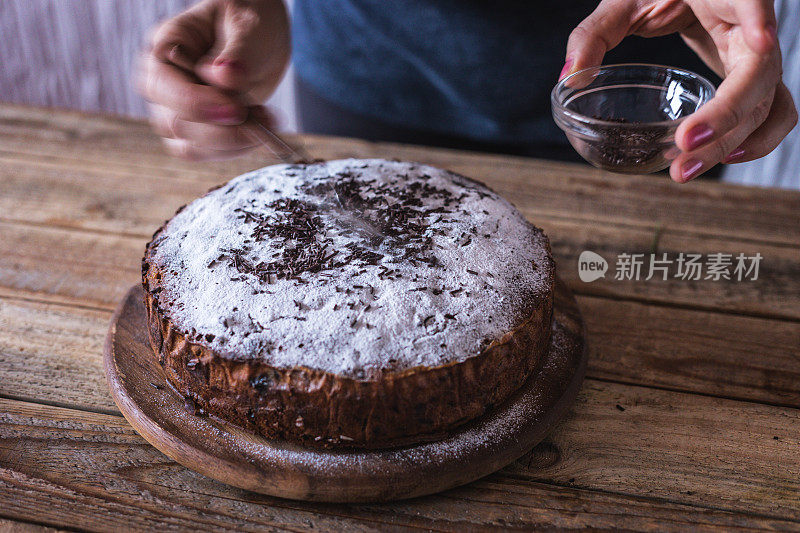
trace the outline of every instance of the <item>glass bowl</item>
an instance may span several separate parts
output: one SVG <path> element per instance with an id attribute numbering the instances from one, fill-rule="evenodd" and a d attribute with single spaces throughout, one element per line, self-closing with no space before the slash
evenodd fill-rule
<path id="1" fill-rule="evenodd" d="M 665 66 L 644 64 L 618 64 L 590 68 L 576 72 L 560 81 L 551 92 L 552 115 L 557 125 L 564 131 L 573 147 L 588 162 L 597 167 L 621 173 L 651 173 L 667 168 L 679 152 L 674 140 L 675 131 L 683 120 L 711 99 L 715 93 L 715 88 L 706 78 L 689 71 Z"/>

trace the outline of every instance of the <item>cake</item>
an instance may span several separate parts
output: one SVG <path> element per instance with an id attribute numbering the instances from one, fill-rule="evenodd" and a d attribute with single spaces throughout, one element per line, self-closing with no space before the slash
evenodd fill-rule
<path id="1" fill-rule="evenodd" d="M 481 183 L 441 169 L 410 162 L 350 159 L 302 165 L 275 165 L 240 176 L 184 207 L 159 229 L 146 248 L 142 269 L 150 341 L 167 380 L 195 409 L 265 436 L 307 446 L 383 448 L 438 439 L 504 401 L 534 373 L 550 342 L 555 268 L 546 236 L 509 203 Z"/>

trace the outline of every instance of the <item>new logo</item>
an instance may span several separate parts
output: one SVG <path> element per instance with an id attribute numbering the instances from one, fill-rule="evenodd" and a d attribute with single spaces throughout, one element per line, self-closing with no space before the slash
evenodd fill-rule
<path id="1" fill-rule="evenodd" d="M 579 278 L 584 282 L 591 282 L 604 277 L 608 269 L 608 262 L 601 256 L 594 252 L 586 250 L 581 253 L 578 260 L 578 270 Z"/>

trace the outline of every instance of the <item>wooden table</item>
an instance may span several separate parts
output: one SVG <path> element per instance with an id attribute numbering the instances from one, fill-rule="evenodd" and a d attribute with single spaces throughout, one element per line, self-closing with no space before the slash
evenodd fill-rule
<path id="1" fill-rule="evenodd" d="M 102 347 L 111 313 L 127 289 L 139 279 L 140 259 L 147 238 L 176 208 L 235 175 L 266 163 L 260 154 L 235 162 L 207 164 L 177 161 L 164 154 L 145 124 L 127 119 L 0 105 L 0 529 L 27 531 L 45 525 L 74 529 L 287 529 L 344 530 L 426 529 L 441 530 L 552 527 L 695 529 L 769 528 L 800 529 L 800 193 L 699 182 L 681 187 L 660 176 L 615 176 L 583 166 L 519 158 L 311 136 L 302 138 L 311 154 L 324 158 L 377 156 L 419 160 L 484 180 L 549 233 L 560 274 L 576 294 L 588 325 L 590 360 L 587 381 L 570 415 L 547 440 L 511 466 L 474 484 L 431 497 L 382 505 L 321 505 L 277 499 L 236 490 L 194 473 L 169 460 L 139 437 L 119 414 L 108 393 L 102 367 Z M 618 254 L 655 252 L 675 258 L 679 252 L 762 254 L 757 281 L 614 280 L 615 261 Z M 587 284 L 578 279 L 577 256 L 584 250 L 596 251 L 611 263 L 606 278 Z"/>

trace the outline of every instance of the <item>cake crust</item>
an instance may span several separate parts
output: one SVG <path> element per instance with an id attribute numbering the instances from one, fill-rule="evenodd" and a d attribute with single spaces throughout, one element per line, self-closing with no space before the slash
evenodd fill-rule
<path id="1" fill-rule="evenodd" d="M 312 446 L 374 448 L 384 448 L 434 439 L 454 428 L 479 416 L 503 401 L 521 386 L 534 371 L 550 341 L 554 267 L 546 237 L 536 228 L 530 246 L 544 248 L 536 265 L 538 290 L 524 293 L 525 301 L 515 306 L 513 324 L 473 353 L 432 364 L 368 367 L 366 372 L 344 372 L 302 364 L 278 364 L 268 358 L 222 350 L 208 339 L 215 336 L 189 328 L 175 320 L 174 297 L 163 297 L 172 270 L 157 255 L 158 244 L 164 240 L 169 222 L 157 231 L 147 247 L 142 267 L 150 341 L 170 384 L 200 410 L 272 438 L 284 439 Z"/>

